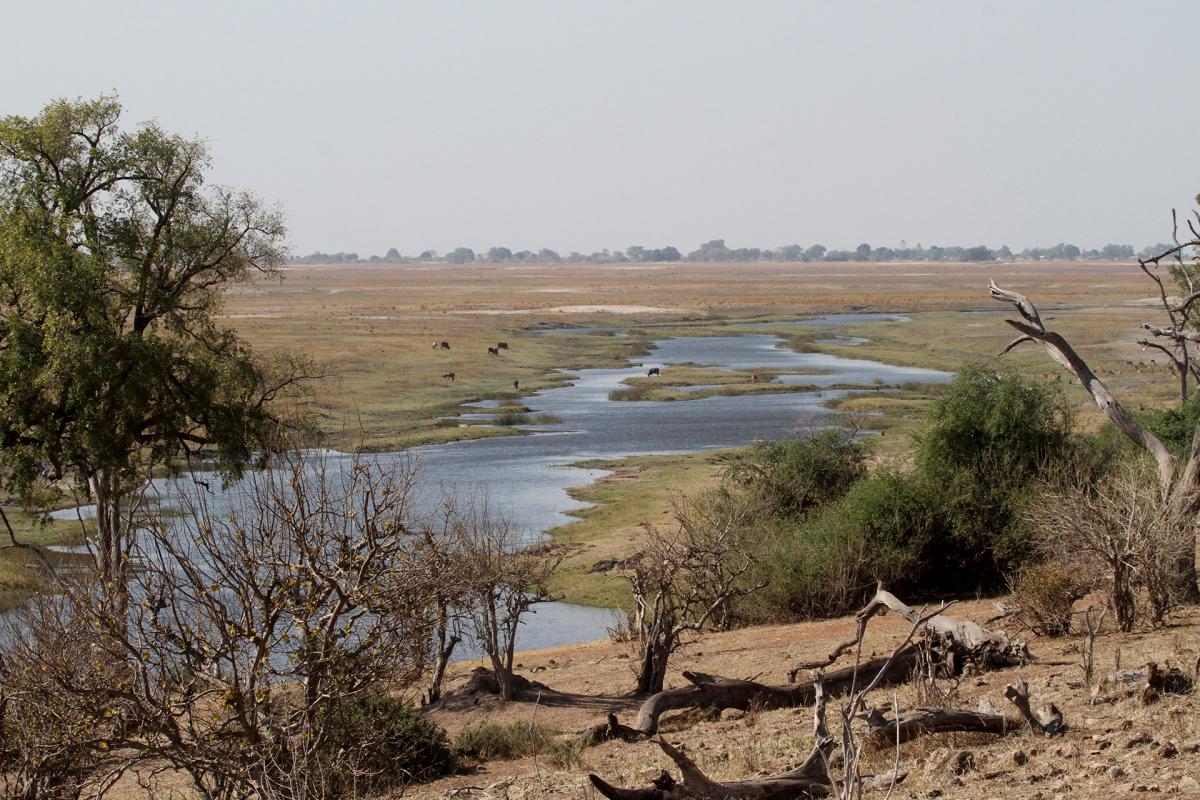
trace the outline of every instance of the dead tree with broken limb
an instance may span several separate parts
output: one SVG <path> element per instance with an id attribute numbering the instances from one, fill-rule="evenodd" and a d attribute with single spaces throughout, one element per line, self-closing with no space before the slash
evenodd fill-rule
<path id="1" fill-rule="evenodd" d="M 1099 408 L 1116 427 L 1140 448 L 1152 456 L 1156 464 L 1162 501 L 1175 513 L 1193 521 L 1200 510 L 1200 424 L 1194 432 L 1189 454 L 1182 467 L 1172 452 L 1155 434 L 1135 420 L 1066 339 L 1060 334 L 1046 328 L 1035 305 L 1022 294 L 1002 289 L 992 282 L 989 290 L 993 299 L 1012 304 L 1022 316 L 1021 320 L 1005 320 L 1021 334 L 1003 349 L 1001 355 L 1026 342 L 1040 344 L 1049 356 L 1068 371 L 1088 391 Z M 1183 600 L 1193 603 L 1200 601 L 1200 590 L 1197 586 L 1194 533 L 1192 525 L 1192 545 L 1180 559 L 1178 566 L 1178 580 Z M 1173 335 L 1189 341 L 1200 341 L 1200 333 L 1175 328 Z M 1200 297 L 1195 294 L 1183 302 L 1188 305 Z"/>

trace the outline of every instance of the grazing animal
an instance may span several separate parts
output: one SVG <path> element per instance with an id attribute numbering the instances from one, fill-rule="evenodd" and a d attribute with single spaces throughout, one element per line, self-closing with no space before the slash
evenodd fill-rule
<path id="1" fill-rule="evenodd" d="M 751 383 L 753 384 L 757 384 L 759 380 L 759 377 L 757 373 L 753 373 L 751 377 Z"/>
<path id="2" fill-rule="evenodd" d="M 514 380 L 513 383 L 513 388 L 517 390 L 519 390 L 519 380 Z"/>
<path id="3" fill-rule="evenodd" d="M 439 344 L 441 350 L 447 350 L 451 349 L 450 343 L 446 341 L 441 341 Z"/>
<path id="4" fill-rule="evenodd" d="M 660 368 L 656 367 L 647 370 L 647 377 L 653 376 L 657 376 L 661 375 Z"/>
<path id="5" fill-rule="evenodd" d="M 487 350 L 489 354 L 495 356 L 499 356 L 499 349 L 495 347 L 488 347 Z"/>
<path id="6" fill-rule="evenodd" d="M 455 378 L 455 372 L 447 372 L 442 375 L 442 378 L 451 382 L 453 382 Z"/>
<path id="7" fill-rule="evenodd" d="M 507 342 L 498 342 L 497 344 L 497 348 L 500 349 L 505 349 L 505 350 L 509 349 L 509 346 Z"/>
<path id="8" fill-rule="evenodd" d="M 440 344 L 437 340 L 432 343 L 432 349 L 436 350 L 439 349 Z"/>

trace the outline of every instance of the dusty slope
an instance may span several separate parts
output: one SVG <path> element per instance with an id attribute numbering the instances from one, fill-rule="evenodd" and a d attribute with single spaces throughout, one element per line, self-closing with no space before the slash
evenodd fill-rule
<path id="1" fill-rule="evenodd" d="M 912 742 L 902 747 L 901 760 L 911 775 L 896 791 L 895 797 L 1026 798 L 1172 795 L 1200 798 L 1200 699 L 1195 695 L 1170 697 L 1145 708 L 1134 698 L 1109 705 L 1089 706 L 1078 663 L 1080 639 L 1030 639 L 1031 649 L 1041 662 L 1020 670 L 1038 703 L 1056 702 L 1072 727 L 1065 737 L 1051 741 L 1024 734 L 992 739 L 951 734 Z M 732 779 L 779 772 L 803 758 L 811 746 L 809 709 L 754 713 L 690 725 L 678 719 L 665 725 L 668 740 L 684 744 L 703 769 L 716 778 Z M 655 745 L 612 742 L 583 752 L 579 763 L 564 769 L 544 759 L 486 763 L 477 774 L 458 776 L 416 789 L 416 797 L 484 796 L 465 788 L 507 783 L 508 798 L 592 797 L 585 775 L 593 771 L 620 785 L 643 785 L 669 763 Z M 678 657 L 669 683 L 682 683 L 677 671 L 688 668 L 774 683 L 785 683 L 787 669 L 799 660 L 817 659 L 853 631 L 851 618 L 804 624 L 762 627 L 708 636 Z M 631 686 L 630 664 L 624 646 L 605 642 L 521 654 L 522 671 L 559 690 L 593 694 L 618 694 Z M 1154 659 L 1191 668 L 1200 649 L 1200 609 L 1180 614 L 1169 628 L 1125 634 L 1107 633 L 1096 642 L 1098 672 L 1109 672 L 1118 657 L 1126 668 Z M 573 733 L 600 720 L 603 711 L 522 703 L 505 706 L 487 701 L 468 709 L 434 714 L 451 732 L 486 721 L 537 720 Z M 973 708 L 984 696 L 1003 710 L 1002 690 L 1018 671 L 992 673 L 948 687 L 956 705 Z M 876 619 L 868 637 L 869 651 L 881 653 L 906 630 L 897 620 Z M 996 612 L 989 601 L 957 605 L 954 614 L 983 621 Z M 975 766 L 959 777 L 944 762 L 959 749 L 969 750 Z M 902 709 L 920 705 L 916 686 L 902 686 L 894 695 Z M 872 753 L 867 767 L 883 771 L 891 766 L 892 751 Z M 892 700 L 889 689 L 875 698 L 878 705 Z M 458 679 L 473 665 L 460 665 Z"/>

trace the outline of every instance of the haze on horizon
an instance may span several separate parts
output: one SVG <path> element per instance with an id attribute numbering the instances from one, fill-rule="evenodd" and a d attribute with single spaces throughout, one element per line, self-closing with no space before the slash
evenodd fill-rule
<path id="1" fill-rule="evenodd" d="M 1170 208 L 1188 209 L 1200 187 L 1200 168 L 1192 158 L 1200 109 L 1191 99 L 1200 60 L 1182 32 L 1200 28 L 1200 4 L 1193 2 L 818 3 L 616 2 L 420 2 L 294 3 L 72 2 L 7 7 L 7 44 L 0 52 L 0 113 L 33 115 L 51 98 L 119 93 L 129 123 L 150 119 L 211 143 L 216 181 L 252 190 L 286 209 L 294 252 L 353 250 L 365 255 L 499 245 L 566 251 L 674 244 L 684 250 L 720 237 L 732 246 L 945 244 L 1026 247 L 1068 241 L 1091 248 L 1115 241 L 1139 246 L 1168 239 Z"/>

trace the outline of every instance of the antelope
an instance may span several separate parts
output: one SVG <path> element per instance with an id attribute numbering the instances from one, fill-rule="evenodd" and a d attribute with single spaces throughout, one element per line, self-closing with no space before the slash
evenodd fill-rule
<path id="1" fill-rule="evenodd" d="M 455 372 L 447 372 L 442 375 L 443 380 L 448 380 L 451 382 L 453 382 L 455 378 Z"/>

